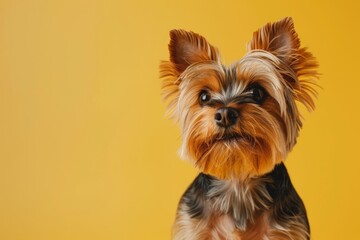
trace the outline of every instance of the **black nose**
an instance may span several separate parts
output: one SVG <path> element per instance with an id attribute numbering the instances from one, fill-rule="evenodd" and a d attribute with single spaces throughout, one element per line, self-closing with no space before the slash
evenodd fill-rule
<path id="1" fill-rule="evenodd" d="M 225 108 L 219 108 L 215 114 L 215 121 L 218 126 L 221 127 L 227 128 L 231 126 L 236 123 L 236 121 L 239 115 L 238 111 L 236 109 L 227 107 L 223 107 Z"/>

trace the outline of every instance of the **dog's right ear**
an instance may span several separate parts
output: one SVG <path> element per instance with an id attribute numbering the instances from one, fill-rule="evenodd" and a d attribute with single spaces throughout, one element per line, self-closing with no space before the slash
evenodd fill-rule
<path id="1" fill-rule="evenodd" d="M 168 101 L 168 113 L 174 116 L 175 105 L 177 104 L 179 93 L 179 85 L 181 81 L 179 77 L 190 65 L 201 62 L 219 61 L 219 55 L 217 49 L 208 43 L 205 38 L 193 32 L 188 32 L 184 30 L 172 30 L 170 33 L 170 41 L 169 45 L 170 61 L 162 61 L 160 65 L 160 76 L 163 80 L 162 85 L 162 91 L 163 99 Z"/>
<path id="2" fill-rule="evenodd" d="M 170 33 L 170 42 L 169 44 L 170 60 L 174 65 L 174 66 L 180 75 L 186 68 L 192 64 L 199 62 L 210 61 L 218 61 L 218 54 L 216 49 L 208 43 L 206 39 L 198 34 L 193 32 L 189 32 L 182 30 L 171 30 Z"/>

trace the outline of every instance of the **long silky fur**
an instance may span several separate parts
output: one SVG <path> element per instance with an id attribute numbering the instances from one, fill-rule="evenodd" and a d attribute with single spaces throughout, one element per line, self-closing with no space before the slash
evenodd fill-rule
<path id="1" fill-rule="evenodd" d="M 174 226 L 174 240 L 199 239 L 203 240 L 208 239 L 253 240 L 262 239 L 279 240 L 305 240 L 309 239 L 309 225 L 306 216 L 306 210 L 300 198 L 293 187 L 284 165 L 279 163 L 272 172 L 263 176 L 242 181 L 238 179 L 220 180 L 208 175 L 200 174 L 189 187 L 181 198 L 178 209 L 177 216 Z"/>
<path id="2" fill-rule="evenodd" d="M 243 58 L 227 67 L 221 63 L 219 51 L 199 34 L 182 30 L 171 30 L 169 44 L 170 60 L 160 62 L 160 76 L 162 80 L 162 95 L 168 106 L 168 115 L 180 124 L 183 142 L 180 151 L 181 158 L 189 160 L 202 172 L 186 192 L 180 201 L 174 228 L 174 239 L 229 239 L 248 240 L 253 239 L 286 240 L 309 239 L 310 233 L 305 207 L 292 185 L 283 162 L 296 143 L 297 138 L 302 125 L 302 119 L 297 103 L 303 104 L 310 112 L 315 108 L 314 99 L 317 95 L 316 89 L 318 76 L 316 59 L 307 49 L 302 47 L 291 18 L 285 18 L 277 22 L 268 24 L 256 31 L 247 46 L 247 53 Z M 218 128 L 214 120 L 215 112 L 222 107 L 231 107 L 240 113 L 237 122 L 229 129 Z M 266 92 L 265 100 L 259 104 L 251 103 L 239 103 L 239 99 L 243 99 L 250 95 L 249 88 L 259 84 Z M 210 95 L 210 102 L 203 106 L 199 101 L 199 96 L 205 89 Z M 230 132 L 237 136 L 236 140 L 221 140 Z"/>

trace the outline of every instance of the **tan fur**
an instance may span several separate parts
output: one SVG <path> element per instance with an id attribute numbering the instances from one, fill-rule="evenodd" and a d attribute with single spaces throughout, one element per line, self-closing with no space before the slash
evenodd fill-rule
<path id="1" fill-rule="evenodd" d="M 278 223 L 272 219 L 270 205 L 271 199 L 266 190 L 261 188 L 263 181 L 268 181 L 265 179 L 256 179 L 241 181 L 234 179 L 224 181 L 218 181 L 219 185 L 215 184 L 214 189 L 209 194 L 209 199 L 214 199 L 207 202 L 206 207 L 207 214 L 202 219 L 194 219 L 189 217 L 186 205 L 181 204 L 179 208 L 173 230 L 173 240 L 186 240 L 190 239 L 203 240 L 306 240 L 309 236 L 303 221 L 295 216 L 284 223 Z M 242 227 L 235 222 L 233 217 L 228 214 L 229 210 L 235 206 L 239 206 L 239 203 L 245 205 L 239 209 L 234 210 L 247 220 Z M 268 210 L 261 212 L 257 210 L 263 208 L 268 208 Z M 251 214 L 246 218 L 246 214 Z"/>
<path id="2" fill-rule="evenodd" d="M 228 67 L 221 65 L 218 51 L 199 35 L 194 33 L 181 30 L 175 30 L 171 32 L 171 41 L 169 45 L 171 57 L 169 62 L 163 61 L 160 67 L 163 84 L 163 98 L 169 101 L 169 112 L 180 124 L 183 134 L 183 145 L 180 152 L 182 158 L 192 161 L 198 169 L 223 179 L 233 176 L 244 177 L 258 176 L 270 171 L 276 163 L 283 161 L 296 142 L 298 131 L 302 124 L 294 99 L 311 109 L 315 106 L 311 96 L 315 94 L 311 84 L 317 75 L 314 69 L 317 65 L 312 55 L 303 48 L 299 48 L 300 43 L 293 28 L 293 23 L 289 17 L 274 24 L 268 24 L 255 33 L 248 47 L 248 53 L 244 58 Z M 208 89 L 215 95 L 224 96 L 224 92 L 219 92 L 229 79 L 233 77 L 233 94 L 241 94 L 249 84 L 258 83 L 264 87 L 271 97 L 261 108 L 253 105 L 243 106 L 237 106 L 231 103 L 224 105 L 238 108 L 241 113 L 241 117 L 238 124 L 234 127 L 233 131 L 245 137 L 238 142 L 229 144 L 213 141 L 216 136 L 222 134 L 216 127 L 212 117 L 214 113 L 214 108 L 201 107 L 198 100 L 199 92 L 204 89 Z M 282 34 L 286 37 L 280 38 L 275 34 Z"/>
<path id="3" fill-rule="evenodd" d="M 255 179 L 272 171 L 276 164 L 282 163 L 295 144 L 302 124 L 297 102 L 303 104 L 310 110 L 315 108 L 313 97 L 317 94 L 314 88 L 318 74 L 316 70 L 317 62 L 311 53 L 305 48 L 301 48 L 291 17 L 274 23 L 269 23 L 255 32 L 248 45 L 248 51 L 242 59 L 228 66 L 222 65 L 218 50 L 198 34 L 181 30 L 171 30 L 169 43 L 170 61 L 163 61 L 160 66 L 163 99 L 168 102 L 168 114 L 180 124 L 183 141 L 179 156 L 190 161 L 202 172 L 213 176 L 223 182 L 208 196 L 214 201 L 206 203 L 204 207 L 209 209 L 209 214 L 200 219 L 190 217 L 186 204 L 180 204 L 174 228 L 174 239 L 232 239 L 237 240 L 264 239 L 309 239 L 308 233 L 304 221 L 295 217 L 288 220 L 286 224 L 273 221 L 270 205 L 272 200 L 264 187 L 264 183 L 260 183 Z M 231 128 L 219 128 L 214 119 L 217 110 L 224 107 L 231 108 L 240 114 Z M 251 96 L 250 88 L 259 84 L 266 92 L 266 99 L 260 103 L 239 103 L 238 99 Z M 208 93 L 212 101 L 211 105 L 203 105 L 198 98 L 204 90 Z M 229 132 L 238 137 L 222 141 Z M 259 209 L 268 209 L 259 213 Z"/>

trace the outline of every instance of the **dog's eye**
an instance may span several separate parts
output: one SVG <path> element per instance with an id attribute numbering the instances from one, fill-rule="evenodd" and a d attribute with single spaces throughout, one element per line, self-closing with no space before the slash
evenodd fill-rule
<path id="1" fill-rule="evenodd" d="M 249 90 L 249 94 L 250 93 L 253 100 L 257 103 L 259 103 L 263 101 L 265 96 L 265 91 L 262 87 L 258 86 L 256 86 L 252 88 Z"/>
<path id="2" fill-rule="evenodd" d="M 211 98 L 209 93 L 206 91 L 202 91 L 200 94 L 199 99 L 202 104 L 203 104 L 207 103 L 210 99 Z"/>

